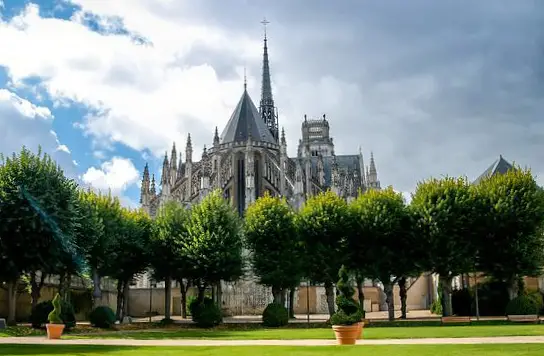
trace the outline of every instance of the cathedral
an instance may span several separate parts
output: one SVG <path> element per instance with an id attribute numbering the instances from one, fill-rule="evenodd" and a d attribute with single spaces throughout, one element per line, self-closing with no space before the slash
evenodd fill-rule
<path id="1" fill-rule="evenodd" d="M 160 192 L 156 187 L 155 176 L 150 177 L 148 166 L 144 167 L 140 202 L 143 209 L 153 217 L 165 201 L 175 200 L 188 206 L 199 201 L 212 190 L 221 189 L 225 198 L 229 200 L 241 215 L 250 204 L 267 192 L 272 196 L 285 197 L 291 206 L 298 210 L 308 197 L 329 189 L 349 201 L 361 191 L 380 188 L 373 154 L 370 155 L 369 166 L 364 165 L 362 151 L 349 155 L 336 155 L 333 139 L 330 134 L 330 126 L 325 114 L 319 118 L 308 118 L 305 114 L 301 124 L 301 134 L 296 157 L 288 157 L 285 131 L 279 127 L 278 110 L 273 99 L 268 51 L 268 43 L 266 33 L 264 39 L 262 71 L 261 96 L 258 109 L 250 96 L 245 82 L 243 93 L 230 118 L 220 134 L 216 126 L 212 144 L 204 147 L 200 160 L 194 158 L 190 133 L 188 134 L 184 160 L 174 144 L 170 157 L 165 154 L 160 182 Z"/>

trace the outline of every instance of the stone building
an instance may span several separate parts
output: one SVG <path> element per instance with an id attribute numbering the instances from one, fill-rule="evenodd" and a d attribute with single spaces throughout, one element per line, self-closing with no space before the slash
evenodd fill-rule
<path id="1" fill-rule="evenodd" d="M 204 149 L 199 159 L 195 159 L 190 133 L 188 135 L 184 155 L 173 145 L 170 156 L 165 153 L 159 191 L 156 186 L 155 177 L 150 175 L 148 165 L 144 168 L 140 200 L 142 208 L 153 216 L 165 201 L 176 200 L 189 206 L 205 197 L 211 190 L 219 188 L 241 215 L 254 200 L 268 192 L 271 196 L 285 196 L 293 207 L 299 208 L 308 197 L 329 188 L 349 201 L 361 191 L 371 188 L 380 188 L 374 157 L 370 155 L 369 166 L 365 167 L 362 152 L 349 155 L 337 155 L 330 132 L 330 125 L 325 115 L 316 119 L 309 119 L 305 114 L 301 126 L 302 133 L 299 143 L 296 157 L 288 157 L 285 133 L 279 126 L 277 109 L 272 92 L 267 40 L 265 34 L 263 52 L 261 96 L 258 109 L 250 96 L 245 82 L 240 99 L 220 135 L 216 126 L 214 133 L 209 132 L 213 143 Z"/>

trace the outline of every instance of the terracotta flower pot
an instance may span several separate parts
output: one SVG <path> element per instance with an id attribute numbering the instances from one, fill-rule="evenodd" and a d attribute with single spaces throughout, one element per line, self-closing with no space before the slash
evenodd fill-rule
<path id="1" fill-rule="evenodd" d="M 62 335 L 65 325 L 63 324 L 46 324 L 47 334 L 48 339 L 60 339 Z"/>
<path id="2" fill-rule="evenodd" d="M 363 320 L 362 322 L 358 323 L 359 328 L 358 335 L 357 339 L 362 339 L 362 334 L 364 326 L 365 324 Z"/>
<path id="3" fill-rule="evenodd" d="M 357 339 L 359 338 L 362 331 L 362 324 L 360 323 L 350 325 L 333 325 L 332 327 L 335 333 L 336 341 L 337 339 L 338 344 L 343 345 L 351 345 L 355 344 Z"/>

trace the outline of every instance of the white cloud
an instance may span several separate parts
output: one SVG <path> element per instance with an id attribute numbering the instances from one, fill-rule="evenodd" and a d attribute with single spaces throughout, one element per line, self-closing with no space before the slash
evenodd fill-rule
<path id="1" fill-rule="evenodd" d="M 192 24 L 183 14 L 184 6 L 165 1 L 152 7 L 150 1 L 132 0 L 128 1 L 72 1 L 84 7 L 69 21 L 60 19 L 40 17 L 38 5 L 29 4 L 22 13 L 7 22 L 0 22 L 0 48 L 11 48 L 0 52 L 0 65 L 5 66 L 14 85 L 24 85 L 25 78 L 40 77 L 42 86 L 57 104 L 65 104 L 74 101 L 88 106 L 93 111 L 80 126 L 106 147 L 113 142 L 120 142 L 138 150 L 149 148 L 156 155 L 162 154 L 175 141 L 182 143 L 191 130 L 209 129 L 209 137 L 196 137 L 194 142 L 201 144 L 211 141 L 215 125 L 223 126 L 241 92 L 241 77 L 228 81 L 220 81 L 211 65 L 187 66 L 183 58 L 195 46 L 203 46 L 217 52 L 233 53 L 242 58 L 257 58 L 261 44 L 241 35 L 236 35 L 211 27 Z M 112 33 L 102 34 L 90 30 L 86 25 L 92 13 L 100 26 L 109 30 L 120 27 L 120 19 L 133 36 Z M 180 16 L 168 18 L 168 6 L 175 6 Z M 141 44 L 134 40 L 134 34 L 147 40 L 148 44 Z"/>
<path id="2" fill-rule="evenodd" d="M 81 180 L 93 188 L 102 191 L 106 192 L 110 189 L 113 195 L 120 195 L 131 185 L 138 181 L 139 173 L 130 159 L 118 157 L 114 157 L 110 160 L 102 163 L 100 167 L 91 167 L 82 175 Z"/>
<path id="3" fill-rule="evenodd" d="M 44 152 L 50 154 L 60 165 L 65 171 L 67 175 L 71 176 L 75 174 L 74 166 L 70 151 L 68 147 L 60 142 L 56 134 L 52 129 L 53 116 L 48 108 L 36 105 L 29 101 L 6 89 L 0 89 L 0 153 L 7 155 L 20 151 L 23 145 L 24 146 L 36 153 L 40 145 Z"/>

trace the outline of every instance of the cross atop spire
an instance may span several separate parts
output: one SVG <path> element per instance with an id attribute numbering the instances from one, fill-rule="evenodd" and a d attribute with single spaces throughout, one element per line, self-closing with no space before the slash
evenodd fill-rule
<path id="1" fill-rule="evenodd" d="M 267 25 L 270 23 L 266 18 L 265 16 L 261 22 L 262 26 L 263 24 L 264 37 L 265 42 L 267 39 L 267 33 L 266 31 Z"/>
<path id="2" fill-rule="evenodd" d="M 244 90 L 247 90 L 247 79 L 246 68 L 244 65 Z"/>

